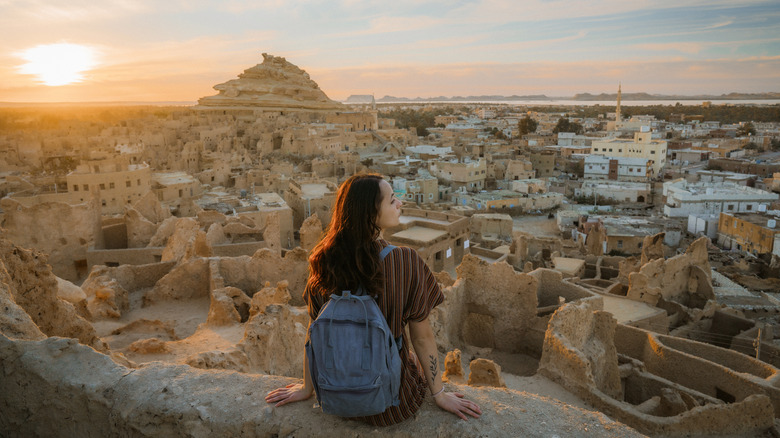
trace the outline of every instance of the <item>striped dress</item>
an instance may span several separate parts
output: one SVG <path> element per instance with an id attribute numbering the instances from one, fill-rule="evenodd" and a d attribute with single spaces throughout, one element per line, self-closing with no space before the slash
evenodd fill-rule
<path id="1" fill-rule="evenodd" d="M 383 261 L 385 285 L 385 293 L 376 303 L 385 316 L 393 334 L 396 338 L 403 335 L 403 347 L 400 353 L 403 365 L 402 370 L 399 406 L 388 408 L 384 413 L 361 418 L 374 426 L 388 426 L 402 421 L 414 415 L 422 404 L 428 389 L 426 378 L 419 372 L 416 364 L 410 355 L 409 349 L 412 345 L 404 329 L 409 321 L 421 322 L 427 318 L 431 310 L 443 301 L 444 296 L 435 278 L 423 260 L 413 248 L 399 247 L 392 250 Z M 302 298 L 307 302 L 310 316 L 314 321 L 328 298 L 314 291 L 307 285 Z M 382 248 L 389 243 L 381 240 Z"/>

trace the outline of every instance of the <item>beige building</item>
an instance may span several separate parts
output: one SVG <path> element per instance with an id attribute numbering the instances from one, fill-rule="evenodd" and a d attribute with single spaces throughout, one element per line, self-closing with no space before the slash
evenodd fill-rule
<path id="1" fill-rule="evenodd" d="M 486 173 L 486 162 L 484 158 L 477 161 L 447 161 L 431 162 L 430 167 L 431 174 L 449 183 L 454 191 L 463 187 L 468 191 L 482 191 L 485 185 Z"/>
<path id="2" fill-rule="evenodd" d="M 310 179 L 308 180 L 291 180 L 286 191 L 284 193 L 284 199 L 293 212 L 293 226 L 295 230 L 299 229 L 305 219 L 316 213 L 324 227 L 329 224 L 332 212 L 332 205 L 335 200 L 337 190 L 337 186 L 333 183 L 328 181 L 317 179 Z"/>
<path id="3" fill-rule="evenodd" d="M 469 230 L 469 218 L 455 214 L 433 211 L 403 208 L 399 226 L 385 231 L 384 238 L 394 245 L 407 246 L 415 249 L 425 261 L 433 272 L 447 271 L 453 274 L 455 269 L 461 262 L 464 255 L 470 253 Z"/>
<path id="4" fill-rule="evenodd" d="M 505 174 L 503 179 L 510 180 L 524 180 L 533 178 L 536 176 L 533 164 L 529 161 L 525 160 L 507 160 Z"/>
<path id="5" fill-rule="evenodd" d="M 440 201 L 440 192 L 437 178 L 430 176 L 421 176 L 412 180 L 408 180 L 402 177 L 397 177 L 392 180 L 393 189 L 397 197 L 402 200 L 419 204 L 434 204 Z"/>
<path id="6" fill-rule="evenodd" d="M 645 131 L 641 132 L 635 132 L 633 140 L 614 138 L 602 140 L 594 140 L 592 144 L 592 154 L 614 157 L 621 157 L 640 158 L 653 161 L 653 174 L 657 176 L 660 174 L 666 163 L 667 142 L 664 140 L 652 140 L 652 132 Z"/>
<path id="7" fill-rule="evenodd" d="M 202 187 L 199 181 L 192 176 L 184 172 L 155 172 L 152 176 L 152 189 L 160 202 L 169 206 L 179 206 L 183 200 L 199 197 L 202 192 Z"/>
<path id="8" fill-rule="evenodd" d="M 99 191 L 99 195 L 103 214 L 121 214 L 124 210 L 124 206 L 131 204 L 143 197 L 151 188 L 151 171 L 148 164 L 126 164 L 113 160 L 89 161 L 79 166 L 66 176 L 68 188 L 71 193 L 74 202 L 84 202 L 90 199 L 90 192 Z"/>
<path id="9" fill-rule="evenodd" d="M 536 172 L 536 177 L 539 178 L 551 177 L 556 175 L 555 166 L 556 153 L 549 151 L 543 151 L 530 154 L 530 158 L 533 168 Z"/>

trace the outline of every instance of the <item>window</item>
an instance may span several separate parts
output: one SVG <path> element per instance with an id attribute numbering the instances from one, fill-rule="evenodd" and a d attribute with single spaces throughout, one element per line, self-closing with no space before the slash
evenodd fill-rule
<path id="1" fill-rule="evenodd" d="M 115 188 L 115 184 L 116 183 L 113 182 L 109 183 L 109 187 L 110 189 L 114 189 Z"/>
<path id="2" fill-rule="evenodd" d="M 74 185 L 73 188 L 74 191 L 78 191 L 79 190 L 78 185 Z"/>
<path id="3" fill-rule="evenodd" d="M 84 184 L 83 186 L 83 190 L 86 191 L 90 190 L 89 189 L 89 185 L 88 184 Z"/>
<path id="4" fill-rule="evenodd" d="M 139 179 L 137 179 L 137 185 L 140 186 L 141 184 L 141 180 Z"/>
<path id="5" fill-rule="evenodd" d="M 622 240 L 618 240 L 617 243 L 617 248 L 621 249 L 622 247 L 623 249 L 623 242 Z"/>
<path id="6" fill-rule="evenodd" d="M 106 200 L 102 200 L 101 203 L 101 204 L 104 208 L 106 205 Z"/>
<path id="7" fill-rule="evenodd" d="M 746 210 L 750 211 L 751 209 L 752 211 L 752 205 L 747 205 L 746 208 Z"/>
<path id="8" fill-rule="evenodd" d="M 651 150 L 651 154 L 655 154 L 656 151 L 655 150 Z"/>
<path id="9" fill-rule="evenodd" d="M 126 183 L 126 187 L 131 187 L 131 181 L 127 180 Z"/>
<path id="10" fill-rule="evenodd" d="M 100 183 L 99 186 L 101 190 L 105 190 L 106 188 L 104 183 Z"/>
<path id="11" fill-rule="evenodd" d="M 729 211 L 733 211 L 734 210 L 734 206 L 735 205 L 731 204 L 727 206 L 727 210 Z"/>

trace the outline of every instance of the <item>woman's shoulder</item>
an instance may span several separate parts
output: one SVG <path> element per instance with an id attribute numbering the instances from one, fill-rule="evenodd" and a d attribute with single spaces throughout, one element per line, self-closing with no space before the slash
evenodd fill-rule
<path id="1" fill-rule="evenodd" d="M 388 255 L 393 254 L 399 256 L 419 258 L 419 255 L 415 249 L 407 246 L 396 245 L 388 242 L 383 239 L 381 240 L 383 248 L 389 246 L 393 246 L 393 248 Z"/>

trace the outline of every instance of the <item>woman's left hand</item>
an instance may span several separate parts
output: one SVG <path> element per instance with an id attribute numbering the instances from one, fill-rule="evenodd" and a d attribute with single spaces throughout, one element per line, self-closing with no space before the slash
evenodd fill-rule
<path id="1" fill-rule="evenodd" d="M 276 403 L 274 407 L 278 407 L 290 403 L 305 400 L 311 397 L 313 391 L 306 391 L 304 384 L 290 384 L 290 385 L 270 391 L 265 398 L 265 401 L 269 403 Z"/>
<path id="2" fill-rule="evenodd" d="M 434 397 L 436 404 L 442 409 L 452 413 L 464 420 L 467 420 L 465 413 L 475 418 L 479 418 L 482 412 L 479 406 L 475 403 L 469 400 L 465 399 L 463 393 L 443 392 Z"/>

